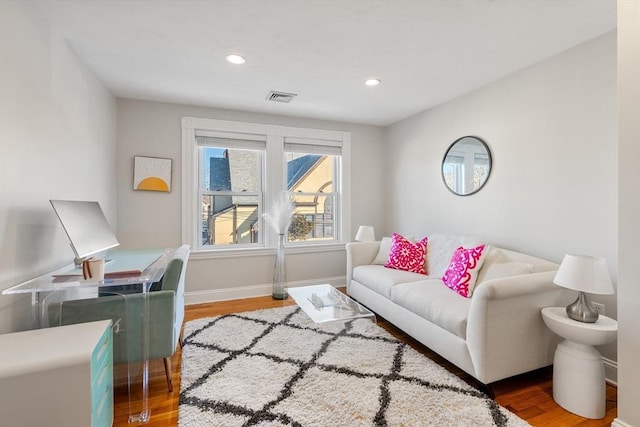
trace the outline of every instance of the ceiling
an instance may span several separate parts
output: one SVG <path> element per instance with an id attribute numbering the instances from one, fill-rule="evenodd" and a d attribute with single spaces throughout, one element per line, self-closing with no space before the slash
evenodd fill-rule
<path id="1" fill-rule="evenodd" d="M 77 54 L 117 97 L 167 102 L 385 126 L 473 90 L 615 28 L 617 0 L 218 0 L 34 0 L 35 4 Z M 265 99 L 271 90 L 298 94 L 289 104 L 270 102 Z M 248 58 L 245 65 L 232 65 L 223 59 L 227 53 L 238 53 Z M 383 82 L 377 87 L 364 86 L 364 79 L 377 77 Z"/>

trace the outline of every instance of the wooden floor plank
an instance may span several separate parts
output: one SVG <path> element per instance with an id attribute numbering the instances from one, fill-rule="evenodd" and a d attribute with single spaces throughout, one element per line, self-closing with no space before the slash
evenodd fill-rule
<path id="1" fill-rule="evenodd" d="M 552 395 L 552 369 L 549 367 L 498 382 L 492 385 L 496 401 L 534 426 L 591 427 L 610 426 L 617 413 L 617 388 L 607 384 L 607 396 L 606 417 L 600 420 L 589 420 L 566 411 L 554 402 Z M 151 418 L 146 427 L 177 427 L 180 383 L 181 352 L 179 348 L 172 358 L 172 377 L 174 388 L 173 392 L 168 391 L 162 359 L 150 362 L 149 389 L 149 407 L 151 411 Z M 260 297 L 187 306 L 185 312 L 185 322 L 200 318 L 253 310 L 282 307 L 295 304 L 292 298 L 282 301 L 274 300 L 270 297 Z M 475 381 L 467 374 L 390 324 L 383 319 L 379 319 L 378 324 L 395 336 L 429 358 L 473 385 Z M 114 426 L 132 426 L 128 423 L 129 403 L 126 387 L 120 386 L 115 389 Z M 134 407 L 139 407 L 140 401 L 133 400 Z"/>

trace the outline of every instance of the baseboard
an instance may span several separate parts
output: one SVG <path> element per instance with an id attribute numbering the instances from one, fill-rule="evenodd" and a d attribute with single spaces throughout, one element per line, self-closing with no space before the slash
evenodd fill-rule
<path id="1" fill-rule="evenodd" d="M 617 380 L 618 366 L 616 361 L 603 357 L 602 359 L 604 364 L 605 372 L 605 376 L 607 383 L 617 387 Z"/>
<path id="2" fill-rule="evenodd" d="M 611 426 L 612 427 L 634 427 L 633 425 L 626 423 L 617 418 L 615 418 L 612 423 Z"/>
<path id="3" fill-rule="evenodd" d="M 272 291 L 272 285 L 270 284 L 263 284 L 231 288 L 214 289 L 203 291 L 185 292 L 185 304 L 188 305 L 214 302 L 265 296 L 271 295 Z M 319 279 L 292 282 L 288 283 L 288 287 L 294 287 L 307 286 L 327 283 L 337 287 L 345 285 L 346 280 L 346 276 L 340 276 L 338 277 L 331 277 Z"/>

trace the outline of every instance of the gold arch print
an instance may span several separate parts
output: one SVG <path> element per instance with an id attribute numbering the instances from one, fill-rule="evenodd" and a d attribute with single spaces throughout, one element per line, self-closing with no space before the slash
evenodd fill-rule
<path id="1" fill-rule="evenodd" d="M 134 156 L 134 175 L 133 190 L 140 190 L 166 192 L 170 192 L 171 188 L 171 175 L 172 159 L 138 156 Z"/>

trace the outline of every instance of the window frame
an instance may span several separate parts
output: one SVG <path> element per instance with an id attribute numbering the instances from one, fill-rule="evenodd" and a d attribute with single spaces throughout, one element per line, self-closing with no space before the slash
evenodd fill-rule
<path id="1" fill-rule="evenodd" d="M 190 117 L 182 117 L 182 219 L 181 223 L 183 243 L 192 245 L 192 252 L 196 258 L 250 256 L 273 253 L 277 245 L 277 235 L 263 220 L 261 213 L 270 211 L 270 207 L 283 191 L 287 191 L 286 182 L 285 141 L 293 141 L 304 144 L 323 145 L 340 148 L 339 168 L 336 172 L 338 182 L 335 184 L 336 204 L 335 216 L 336 238 L 329 241 L 308 241 L 286 242 L 287 252 L 322 252 L 342 249 L 350 239 L 351 230 L 350 187 L 351 178 L 350 171 L 350 132 L 231 121 Z M 199 228 L 197 223 L 200 213 L 197 209 L 201 194 L 200 180 L 201 168 L 196 135 L 205 134 L 223 138 L 264 140 L 266 145 L 262 173 L 262 210 L 259 215 L 260 243 L 224 245 L 217 247 L 201 247 L 197 234 Z"/>

